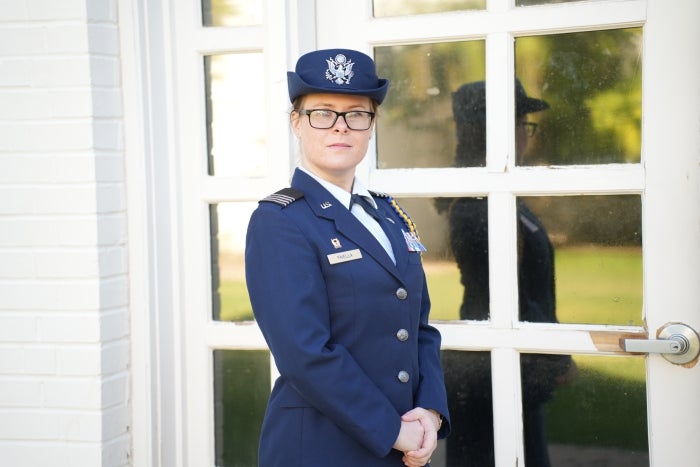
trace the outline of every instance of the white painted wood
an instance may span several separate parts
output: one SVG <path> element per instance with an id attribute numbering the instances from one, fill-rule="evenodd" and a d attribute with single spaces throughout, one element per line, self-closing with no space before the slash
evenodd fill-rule
<path id="1" fill-rule="evenodd" d="M 600 346 L 600 337 L 629 333 L 642 337 L 646 330 L 638 327 L 517 323 L 516 316 L 515 228 L 514 215 L 516 195 L 643 194 L 645 310 L 650 334 L 667 321 L 683 321 L 700 330 L 700 226 L 700 176 L 698 169 L 700 146 L 700 37 L 695 23 L 700 16 L 700 2 L 680 0 L 671 5 L 663 0 L 593 1 L 513 9 L 510 0 L 490 1 L 488 11 L 371 19 L 371 1 L 323 0 L 265 0 L 264 25 L 245 28 L 201 28 L 197 2 L 120 0 L 122 55 L 130 70 L 125 72 L 125 103 L 129 189 L 148 193 L 146 205 L 129 204 L 134 372 L 134 465 L 175 467 L 214 465 L 211 349 L 262 349 L 266 346 L 256 325 L 211 322 L 207 204 L 228 201 L 254 201 L 286 184 L 294 161 L 295 144 L 288 132 L 286 70 L 292 69 L 299 54 L 320 47 L 353 47 L 370 53 L 374 45 L 405 44 L 481 38 L 486 40 L 489 113 L 488 125 L 512 135 L 512 96 L 513 50 L 512 39 L 517 36 L 644 25 L 644 77 L 643 164 L 516 168 L 512 163 L 513 139 L 489 139 L 488 168 L 373 170 L 374 148 L 359 170 L 370 186 L 400 196 L 490 195 L 490 241 L 500 247 L 492 253 L 493 321 L 489 323 L 436 323 L 443 335 L 444 349 L 492 350 L 498 466 L 523 466 L 519 392 L 519 352 L 568 353 L 615 356 L 620 350 Z M 270 171 L 261 178 L 206 176 L 202 55 L 238 51 L 264 51 L 268 122 Z M 654 355 L 648 361 L 649 425 L 653 466 L 686 465 L 697 460 L 700 370 L 672 365 Z"/>
<path id="2" fill-rule="evenodd" d="M 700 327 L 700 143 L 700 34 L 697 24 L 700 13 L 700 3 L 690 0 L 674 2 L 673 6 L 662 0 L 650 0 L 648 4 L 648 20 L 644 28 L 643 83 L 643 160 L 647 170 L 644 200 L 644 271 L 646 319 L 651 336 L 666 322 L 684 322 L 698 331 Z M 648 358 L 647 372 L 648 376 L 647 387 L 650 448 L 654 467 L 677 465 L 699 465 L 697 441 L 700 437 L 700 367 L 686 368 L 669 364 L 661 356 L 653 355 Z"/>

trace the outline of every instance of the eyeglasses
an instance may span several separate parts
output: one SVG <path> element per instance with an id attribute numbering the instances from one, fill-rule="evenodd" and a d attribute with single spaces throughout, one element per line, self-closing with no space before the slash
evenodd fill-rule
<path id="1" fill-rule="evenodd" d="M 525 131 L 528 137 L 530 137 L 534 136 L 537 130 L 538 126 L 538 124 L 533 122 L 519 122 L 518 121 L 517 126 L 524 128 Z"/>
<path id="2" fill-rule="evenodd" d="M 360 131 L 369 129 L 375 116 L 375 112 L 361 111 L 337 112 L 332 110 L 324 109 L 300 109 L 299 114 L 308 116 L 310 127 L 318 129 L 331 129 L 336 123 L 338 118 L 342 116 L 347 126 L 351 130 L 356 130 Z"/>

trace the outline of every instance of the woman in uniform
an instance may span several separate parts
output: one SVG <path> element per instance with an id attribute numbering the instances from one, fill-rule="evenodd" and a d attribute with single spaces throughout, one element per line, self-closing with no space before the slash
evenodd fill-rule
<path id="1" fill-rule="evenodd" d="M 447 405 L 440 360 L 440 333 L 428 323 L 430 304 L 421 258 L 422 247 L 412 221 L 389 195 L 371 192 L 355 177 L 355 170 L 366 154 L 377 111 L 388 90 L 388 80 L 377 78 L 373 59 L 355 50 L 333 49 L 310 52 L 299 58 L 294 72 L 288 72 L 291 127 L 299 142 L 301 160 L 293 175 L 290 186 L 262 200 L 250 219 L 246 247 L 246 279 L 254 314 L 280 372 L 268 402 L 259 447 L 260 467 L 422 466 L 428 464 L 439 439 L 449 432 Z"/>

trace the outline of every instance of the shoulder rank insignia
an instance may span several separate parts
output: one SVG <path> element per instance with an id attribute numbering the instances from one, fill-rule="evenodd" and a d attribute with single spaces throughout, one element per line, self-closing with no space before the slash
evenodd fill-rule
<path id="1" fill-rule="evenodd" d="M 368 190 L 373 197 L 384 198 L 388 198 L 390 197 L 389 194 L 381 192 L 371 191 L 373 190 Z"/>
<path id="2" fill-rule="evenodd" d="M 303 192 L 293 188 L 284 188 L 264 198 L 259 202 L 269 202 L 285 207 L 294 202 L 304 197 L 304 193 Z"/>

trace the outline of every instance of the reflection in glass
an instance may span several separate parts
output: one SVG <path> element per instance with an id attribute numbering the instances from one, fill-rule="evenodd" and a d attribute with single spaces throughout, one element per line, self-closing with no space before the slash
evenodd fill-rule
<path id="1" fill-rule="evenodd" d="M 451 350 L 442 350 L 441 355 L 452 431 L 446 440 L 446 467 L 489 467 L 494 465 L 493 401 L 492 396 L 490 352 L 474 352 Z"/>
<path id="2" fill-rule="evenodd" d="M 591 467 L 605 465 L 632 467 L 649 466 L 646 415 L 645 359 L 638 357 L 618 357 L 521 354 L 521 376 L 525 461 L 526 466 L 568 466 Z M 493 408 L 490 353 L 443 350 L 442 360 L 452 425 L 452 431 L 446 442 L 446 461 L 436 465 L 450 467 L 494 467 Z"/>
<path id="3" fill-rule="evenodd" d="M 454 165 L 458 167 L 482 167 L 486 165 L 486 84 L 483 80 L 462 84 L 452 96 L 452 110 L 456 133 L 456 144 Z M 516 113 L 515 121 L 516 127 L 516 163 L 521 164 L 526 156 L 530 139 L 536 135 L 538 124 L 533 121 L 533 114 L 537 114 L 549 108 L 548 103 L 541 99 L 533 97 L 526 92 L 520 80 L 516 79 L 514 85 Z"/>
<path id="4" fill-rule="evenodd" d="M 378 74 L 390 78 L 392 89 L 382 105 L 377 121 L 377 168 L 442 167 L 451 167 L 454 163 L 455 134 L 452 113 L 452 94 L 462 83 L 483 80 L 485 76 L 485 41 L 472 41 L 379 47 L 375 48 L 375 58 Z"/>
<path id="5" fill-rule="evenodd" d="M 620 163 L 639 163 L 641 153 L 641 82 L 642 28 L 623 29 L 525 37 L 515 38 L 515 65 L 516 75 L 527 90 L 541 96 L 550 108 L 536 115 L 536 121 L 540 126 L 520 165 L 554 165 Z"/>
<path id="6" fill-rule="evenodd" d="M 645 362 L 644 357 L 608 357 L 575 355 L 576 374 L 567 374 L 567 381 L 555 380 L 554 398 L 545 403 L 543 413 L 546 422 L 546 436 L 552 466 L 576 465 L 582 467 L 591 467 L 603 465 L 634 467 L 649 467 L 646 405 Z M 526 382 L 530 377 L 525 374 L 525 354 L 521 359 L 523 394 L 525 400 Z M 526 440 L 528 437 L 528 424 L 524 422 Z"/>
<path id="7" fill-rule="evenodd" d="M 221 203 L 210 205 L 210 236 L 212 295 L 212 316 L 214 320 L 231 321 L 246 321 L 253 320 L 253 314 L 246 287 L 244 264 L 244 251 L 246 230 L 249 218 L 258 203 Z"/>
<path id="8" fill-rule="evenodd" d="M 259 0 L 202 0 L 202 18 L 204 26 L 224 27 L 247 26 L 262 24 L 262 7 L 263 3 Z"/>
<path id="9" fill-rule="evenodd" d="M 598 324 L 643 325 L 642 302 L 641 198 L 636 195 L 603 196 L 522 197 L 517 200 L 518 217 L 518 255 L 520 320 L 534 322 L 552 322 Z"/>
<path id="10" fill-rule="evenodd" d="M 206 95 L 208 158 L 208 175 L 227 176 L 263 176 L 267 169 L 267 159 L 265 130 L 266 126 L 263 58 L 261 53 L 240 53 L 208 56 L 204 57 Z"/>
<path id="11" fill-rule="evenodd" d="M 240 350 L 213 350 L 213 361 L 216 465 L 220 467 L 246 467 L 257 465 L 257 453 L 258 441 L 271 385 L 269 352 L 265 350 L 256 351 Z"/>
<path id="12" fill-rule="evenodd" d="M 373 11 L 375 17 L 380 17 L 410 15 L 453 11 L 470 10 L 482 10 L 486 8 L 486 0 L 442 0 L 438 1 L 432 0 L 373 0 Z"/>
<path id="13" fill-rule="evenodd" d="M 463 287 L 463 295 L 461 304 L 459 308 L 459 318 L 465 320 L 488 320 L 490 315 L 488 239 L 488 200 L 484 198 L 458 198 L 452 203 L 449 210 L 449 223 L 450 243 L 453 255 L 460 272 L 460 282 Z"/>
<path id="14" fill-rule="evenodd" d="M 642 270 L 641 197 L 637 195 L 591 195 L 582 196 L 521 197 L 517 199 L 519 319 L 523 321 L 642 326 Z M 423 257 L 432 303 L 431 318 L 435 320 L 489 320 L 488 198 L 459 198 L 402 198 L 398 200 L 415 221 L 423 243 L 428 250 Z"/>
<path id="15" fill-rule="evenodd" d="M 522 354 L 521 361 L 522 415 L 523 419 L 525 460 L 525 465 L 544 466 L 550 466 L 548 447 L 545 412 L 547 403 L 552 400 L 558 387 L 571 383 L 575 377 L 577 368 L 571 357 L 567 355 Z"/>

